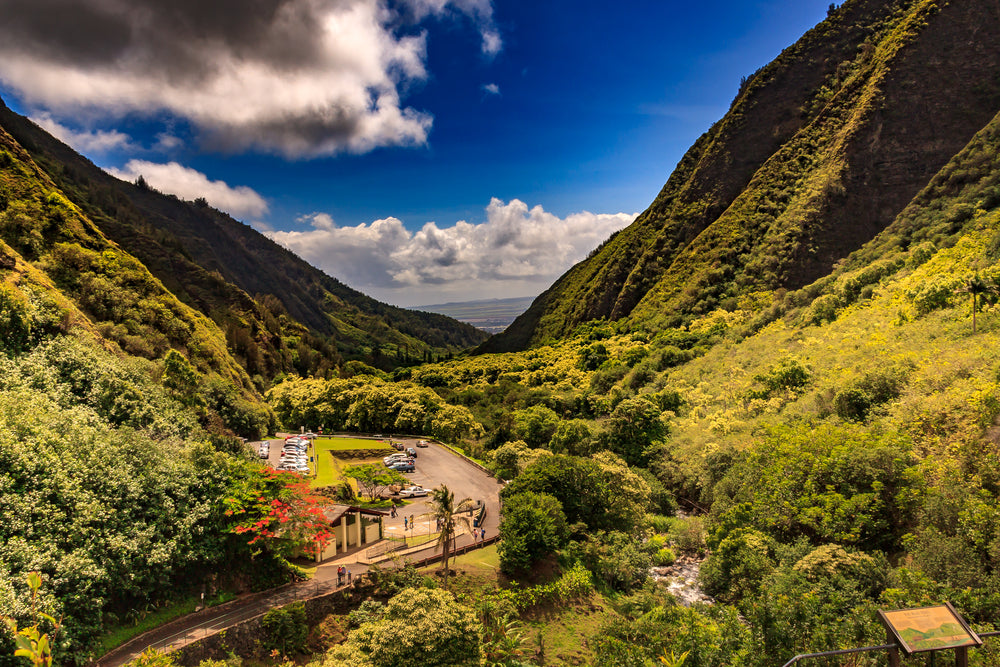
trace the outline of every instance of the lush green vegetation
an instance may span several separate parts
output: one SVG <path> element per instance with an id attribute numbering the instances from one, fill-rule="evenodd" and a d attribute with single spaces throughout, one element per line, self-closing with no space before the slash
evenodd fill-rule
<path id="1" fill-rule="evenodd" d="M 880 643 L 885 636 L 874 611 L 950 601 L 978 628 L 991 629 L 1000 617 L 1000 488 L 995 425 L 1000 415 L 1000 307 L 995 289 L 1000 215 L 996 186 L 996 134 L 991 124 L 942 173 L 964 173 L 960 185 L 940 175 L 897 223 L 828 277 L 782 297 L 743 301 L 739 309 L 710 311 L 681 328 L 623 334 L 601 323 L 581 327 L 574 337 L 526 352 L 465 358 L 416 368 L 372 385 L 404 400 L 419 386 L 468 409 L 485 428 L 485 438 L 464 443 L 512 482 L 506 488 L 498 566 L 508 578 L 495 595 L 523 658 L 554 660 L 550 651 L 524 643 L 554 637 L 525 600 L 547 595 L 549 584 L 522 594 L 539 572 L 585 570 L 609 608 L 596 624 L 577 621 L 591 665 L 643 665 L 686 654 L 684 665 L 770 665 L 802 652 Z M 703 557 L 700 584 L 717 602 L 686 608 L 648 578 L 650 565 Z M 991 665 L 998 649 L 990 646 L 972 655 L 972 664 Z M 696 516 L 663 519 L 680 505 Z"/>
<path id="2" fill-rule="evenodd" d="M 301 575 L 284 559 L 325 536 L 313 491 L 298 478 L 268 472 L 244 452 L 235 435 L 255 436 L 276 426 L 425 435 L 459 446 L 506 480 L 500 542 L 473 583 L 462 580 L 472 554 L 457 561 L 456 575 L 374 570 L 377 598 L 326 626 L 327 643 L 310 644 L 299 607 L 270 614 L 265 647 L 284 654 L 312 650 L 321 665 L 590 663 L 608 665 L 759 666 L 779 664 L 797 653 L 883 642 L 875 610 L 951 601 L 976 628 L 993 628 L 1000 618 L 1000 118 L 987 123 L 1000 101 L 991 54 L 968 58 L 970 24 L 984 43 L 994 43 L 996 25 L 953 3 L 901 0 L 885 3 L 848 2 L 777 60 L 745 80 L 730 113 L 693 146 L 650 209 L 562 279 L 496 347 L 535 347 L 519 352 L 452 357 L 470 339 L 434 320 L 382 310 L 285 260 L 277 265 L 302 286 L 270 279 L 257 287 L 208 271 L 182 227 L 161 226 L 168 209 L 191 207 L 140 187 L 120 189 L 73 160 L 59 168 L 60 149 L 21 124 L 18 137 L 32 142 L 31 155 L 9 134 L 0 135 L 0 610 L 37 638 L 48 632 L 63 663 L 84 662 L 108 633 L 211 586 L 225 590 L 259 589 Z M 651 566 L 699 560 L 700 584 L 715 600 L 686 607 L 650 578 Z M 922 69 L 935 42 L 955 45 L 946 58 L 966 60 L 990 76 L 952 76 Z M 353 477 L 373 496 L 390 480 L 361 460 L 318 483 Z M 929 142 L 921 116 L 899 112 L 939 89 L 939 135 Z M 891 169 L 858 176 L 872 149 L 885 164 L 922 163 L 937 174 Z M 435 537 L 445 546 L 459 500 L 441 493 L 435 510 L 447 528 Z M 168 259 L 183 265 L 186 288 L 153 269 Z M 995 643 L 971 656 L 974 666 L 997 664 L 1000 648 Z M 327 302 L 306 317 L 312 288 Z M 0 665 L 17 665 L 2 637 Z M 336 441 L 319 441 L 316 454 L 329 457 Z M 228 225 L 216 211 L 192 219 Z M 247 243 L 251 237 L 231 230 L 219 236 Z M 141 257 L 122 248 L 151 243 Z M 584 649 L 562 653 L 571 637 Z"/>
<path id="3" fill-rule="evenodd" d="M 206 585 L 234 590 L 268 587 L 295 575 L 280 556 L 289 553 L 290 526 L 311 536 L 309 499 L 293 476 L 267 475 L 258 462 L 217 449 L 200 425 L 199 414 L 154 380 L 156 365 L 141 359 L 120 358 L 77 338 L 57 336 L 18 353 L 8 350 L 0 358 L 0 503 L 5 519 L 0 524 L 0 611 L 24 622 L 28 621 L 30 591 L 22 585 L 28 572 L 40 572 L 43 582 L 35 607 L 62 622 L 52 646 L 61 664 L 81 664 L 107 643 L 105 632 L 120 636 L 120 626 L 133 625 L 195 594 Z M 16 664 L 0 650 L 0 664 Z M 0 637 L 6 650 L 9 637 Z"/>

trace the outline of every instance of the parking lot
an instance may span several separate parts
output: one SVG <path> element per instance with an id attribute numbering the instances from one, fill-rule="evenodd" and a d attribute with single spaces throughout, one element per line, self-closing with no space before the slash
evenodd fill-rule
<path id="1" fill-rule="evenodd" d="M 500 486 L 497 480 L 474 464 L 438 444 L 431 443 L 425 448 L 417 448 L 416 468 L 415 472 L 403 474 L 410 482 L 431 489 L 444 484 L 454 493 L 456 503 L 467 497 L 474 502 L 481 500 L 487 504 L 487 518 L 485 526 L 488 535 L 495 535 L 498 527 L 499 497 Z M 427 518 L 429 498 L 414 498 L 409 505 L 400 509 L 396 518 L 385 518 L 386 535 L 403 537 L 403 519 L 413 515 L 416 522 L 416 528 L 406 535 L 419 535 L 435 532 L 433 520 Z M 403 442 L 404 447 L 416 447 L 417 439 L 393 438 L 396 442 Z"/>
<path id="2" fill-rule="evenodd" d="M 481 501 L 487 504 L 487 516 L 484 526 L 488 536 L 496 535 L 499 524 L 499 492 L 501 488 L 497 480 L 476 465 L 441 445 L 430 441 L 427 447 L 417 447 L 418 438 L 391 437 L 391 441 L 403 443 L 404 448 L 413 447 L 417 453 L 414 472 L 403 473 L 410 484 L 421 485 L 429 490 L 444 484 L 454 493 L 456 504 L 467 497 L 474 503 Z M 405 532 L 406 537 L 416 537 L 436 532 L 433 519 L 429 517 L 429 497 L 406 498 L 407 504 L 398 508 L 396 518 L 386 517 L 383 521 L 386 536 L 400 538 L 404 537 L 404 517 L 406 526 L 410 526 L 409 518 L 413 516 L 415 525 Z M 268 462 L 273 468 L 279 464 L 283 440 L 271 440 Z M 316 463 L 314 459 L 309 465 L 315 470 Z M 315 458 L 311 448 L 308 454 Z M 397 450 L 388 450 L 386 454 L 393 453 Z"/>

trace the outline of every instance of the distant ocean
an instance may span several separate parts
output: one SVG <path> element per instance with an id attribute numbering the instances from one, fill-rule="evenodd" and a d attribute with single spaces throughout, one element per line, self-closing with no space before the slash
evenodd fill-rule
<path id="1" fill-rule="evenodd" d="M 529 307 L 535 297 L 514 297 L 516 298 L 495 299 L 416 306 L 409 309 L 431 312 L 445 315 L 474 326 L 489 333 L 494 334 L 501 332 L 515 319 Z"/>

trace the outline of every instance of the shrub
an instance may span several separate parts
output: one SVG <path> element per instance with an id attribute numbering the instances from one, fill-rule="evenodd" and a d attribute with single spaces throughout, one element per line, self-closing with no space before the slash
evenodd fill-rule
<path id="1" fill-rule="evenodd" d="M 907 380 L 907 371 L 896 366 L 866 374 L 837 393 L 833 401 L 835 411 L 840 418 L 849 421 L 865 421 L 873 408 L 898 398 Z"/>
<path id="2" fill-rule="evenodd" d="M 263 644 L 265 648 L 278 650 L 287 655 L 302 652 L 305 648 L 307 636 L 309 631 L 304 604 L 300 602 L 295 602 L 284 607 L 272 610 L 266 613 L 262 620 L 262 626 L 265 633 Z"/>
<path id="3" fill-rule="evenodd" d="M 724 601 L 737 601 L 745 597 L 756 595 L 759 591 L 764 579 L 774 570 L 777 564 L 775 554 L 776 543 L 772 538 L 758 531 L 749 528 L 735 531 L 723 539 L 704 563 L 700 572 L 700 578 L 706 592 Z"/>
<path id="4" fill-rule="evenodd" d="M 659 549 L 654 556 L 654 562 L 660 566 L 668 566 L 672 564 L 676 561 L 676 556 L 672 550 L 664 546 L 663 548 Z"/>

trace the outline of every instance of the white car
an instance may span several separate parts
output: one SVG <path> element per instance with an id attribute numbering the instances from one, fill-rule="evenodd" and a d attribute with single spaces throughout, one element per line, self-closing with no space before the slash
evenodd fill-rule
<path id="1" fill-rule="evenodd" d="M 410 497 L 427 496 L 430 492 L 423 487 L 418 485 L 414 485 L 403 489 L 399 492 L 399 497 Z"/>
<path id="2" fill-rule="evenodd" d="M 409 459 L 411 457 L 404 452 L 399 452 L 386 456 L 383 460 L 384 464 L 388 466 L 395 462 Z"/>

